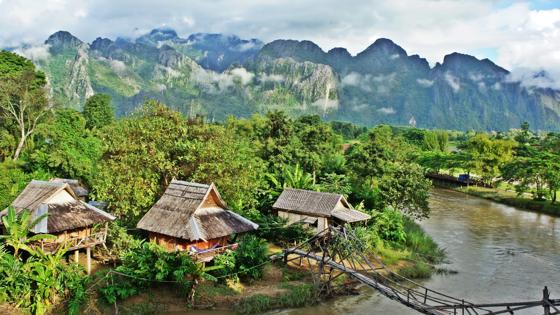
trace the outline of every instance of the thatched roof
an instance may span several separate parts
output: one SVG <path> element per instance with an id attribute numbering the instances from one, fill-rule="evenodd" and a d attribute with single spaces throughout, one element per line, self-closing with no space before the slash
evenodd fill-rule
<path id="1" fill-rule="evenodd" d="M 69 185 L 78 197 L 87 197 L 89 193 L 88 189 L 81 185 L 79 181 L 75 179 L 57 178 L 55 178 L 50 180 L 50 182 L 60 183 L 64 183 L 69 184 Z"/>
<path id="2" fill-rule="evenodd" d="M 74 191 L 67 183 L 59 182 L 51 182 L 32 180 L 13 202 L 12 205 L 18 213 L 26 209 L 30 210 L 33 218 L 47 214 L 46 218 L 42 220 L 33 228 L 32 232 L 37 233 L 53 233 L 85 227 L 95 224 L 114 220 L 115 217 L 82 201 L 79 200 Z M 0 217 L 7 213 L 7 208 L 0 212 Z"/>
<path id="3" fill-rule="evenodd" d="M 334 217 L 348 223 L 366 220 L 371 216 L 356 210 L 352 209 L 350 204 L 346 200 L 343 195 L 339 194 L 320 192 L 298 189 L 286 188 L 281 194 L 274 204 L 273 209 L 301 214 L 322 217 Z"/>
<path id="4" fill-rule="evenodd" d="M 138 223 L 137 227 L 144 230 L 191 241 L 212 239 L 230 235 L 234 233 L 241 233 L 257 229 L 258 225 L 243 217 L 231 211 L 227 210 L 227 206 L 220 196 L 214 184 L 209 185 L 173 180 L 166 190 L 163 195 Z"/>

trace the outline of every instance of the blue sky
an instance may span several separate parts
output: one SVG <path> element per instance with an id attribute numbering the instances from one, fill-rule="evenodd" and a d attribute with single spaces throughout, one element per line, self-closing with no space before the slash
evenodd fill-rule
<path id="1" fill-rule="evenodd" d="M 479 58 L 489 58 L 507 69 L 521 71 L 546 69 L 560 77 L 560 0 L 377 0 L 373 1 L 351 0 L 188 0 L 95 0 L 0 0 L 0 47 L 17 46 L 23 42 L 39 45 L 52 33 L 58 30 L 67 30 L 88 43 L 99 36 L 113 38 L 118 36 L 135 37 L 157 27 L 172 27 L 183 37 L 198 32 L 233 33 L 245 38 L 258 38 L 266 42 L 280 38 L 312 40 L 326 50 L 335 47 L 345 47 L 354 55 L 381 37 L 390 38 L 411 54 L 420 54 L 433 64 L 442 60 L 445 55 L 454 52 L 470 53 Z M 26 53 L 40 55 L 41 51 L 38 45 Z"/>

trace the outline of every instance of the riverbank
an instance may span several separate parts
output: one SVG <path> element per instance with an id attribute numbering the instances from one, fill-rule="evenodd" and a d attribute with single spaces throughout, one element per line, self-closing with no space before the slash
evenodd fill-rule
<path id="1" fill-rule="evenodd" d="M 551 204 L 551 201 L 539 201 L 528 198 L 517 196 L 516 192 L 504 190 L 499 188 L 488 188 L 476 186 L 470 186 L 468 187 L 465 186 L 461 187 L 444 187 L 456 191 L 482 198 L 496 202 L 515 207 L 519 209 L 535 212 L 547 214 L 555 216 L 560 216 L 560 203 Z"/>
<path id="2" fill-rule="evenodd" d="M 195 295 L 195 305 L 188 305 L 184 296 L 168 285 L 157 284 L 140 294 L 120 302 L 116 305 L 109 305 L 99 299 L 93 299 L 92 303 L 97 305 L 98 314 L 113 314 L 116 306 L 121 314 L 158 314 L 181 315 L 194 312 L 202 314 L 207 311 L 217 314 L 258 314 L 275 309 L 308 307 L 330 299 L 356 294 L 359 283 L 344 275 L 337 278 L 332 296 L 322 296 L 317 292 L 314 280 L 305 263 L 301 265 L 294 262 L 285 266 L 280 259 L 265 266 L 262 279 L 245 283 L 234 279 L 219 282 L 205 281 L 197 288 Z M 437 270 L 431 264 L 443 260 L 445 254 L 428 234 L 416 223 L 408 221 L 405 226 L 407 241 L 399 246 L 387 243 L 380 243 L 371 254 L 379 257 L 392 271 L 413 279 L 427 279 Z M 268 254 L 275 254 L 282 250 L 278 247 L 270 245 Z"/>

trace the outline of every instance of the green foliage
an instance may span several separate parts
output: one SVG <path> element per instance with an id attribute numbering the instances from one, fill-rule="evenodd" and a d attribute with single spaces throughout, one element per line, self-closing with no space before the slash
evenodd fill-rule
<path id="1" fill-rule="evenodd" d="M 268 255 L 268 247 L 266 241 L 253 235 L 245 235 L 240 242 L 235 254 L 236 260 L 236 271 L 240 273 L 241 278 L 259 279 L 263 277 L 264 264 L 269 260 Z"/>
<path id="2" fill-rule="evenodd" d="M 86 122 L 83 116 L 77 111 L 70 109 L 64 109 L 56 111 L 53 119 L 39 126 L 35 136 L 35 150 L 30 156 L 30 163 L 32 168 L 46 171 L 59 177 L 68 178 L 79 178 L 84 180 L 88 180 L 95 177 L 96 173 L 96 165 L 102 154 L 102 146 L 101 141 L 85 128 Z"/>
<path id="3" fill-rule="evenodd" d="M 266 295 L 260 294 L 251 295 L 240 302 L 239 304 L 235 305 L 235 309 L 236 313 L 245 315 L 252 314 L 262 314 L 269 310 L 279 308 L 291 308 L 296 307 L 309 306 L 317 303 L 318 301 L 316 290 L 312 284 L 304 284 L 297 286 L 286 286 L 287 292 L 275 297 L 271 297 Z"/>
<path id="4" fill-rule="evenodd" d="M 396 211 L 388 209 L 383 210 L 385 211 L 379 212 L 372 212 L 372 219 L 373 223 L 371 227 L 372 231 L 382 239 L 386 241 L 390 241 L 400 243 L 406 242 L 407 236 L 404 227 L 404 219 L 403 215 Z"/>
<path id="5" fill-rule="evenodd" d="M 466 156 L 465 160 L 465 169 L 473 172 L 481 176 L 486 183 L 491 184 L 495 177 L 499 176 L 499 171 L 502 166 L 512 158 L 514 148 L 516 143 L 510 140 L 496 139 L 491 139 L 487 134 L 476 134 L 468 139 L 467 141 L 460 146 Z"/>
<path id="6" fill-rule="evenodd" d="M 100 291 L 107 302 L 112 304 L 119 300 L 136 295 L 146 289 L 154 282 L 166 281 L 175 283 L 186 294 L 193 297 L 195 292 L 196 286 L 201 279 L 212 280 L 216 279 L 209 275 L 203 266 L 192 261 L 188 254 L 180 251 L 168 252 L 163 248 L 156 244 L 152 243 L 144 243 L 140 246 L 132 248 L 124 253 L 121 258 L 121 265 L 114 270 L 120 274 L 109 273 L 108 286 L 100 288 Z"/>
<path id="7" fill-rule="evenodd" d="M 399 164 L 389 165 L 386 172 L 379 181 L 379 189 L 383 198 L 383 203 L 393 208 L 416 218 L 428 218 L 430 209 L 428 204 L 429 190 L 431 187 L 431 182 L 425 178 L 423 169 L 416 164 L 411 163 L 407 165 Z"/>
<path id="8" fill-rule="evenodd" d="M 254 148 L 245 140 L 238 137 L 221 126 L 201 124 L 191 124 L 179 114 L 154 101 L 148 101 L 139 112 L 103 129 L 101 136 L 106 147 L 104 157 L 100 164 L 97 176 L 92 180 L 93 194 L 97 199 L 107 201 L 112 212 L 118 216 L 134 224 L 153 204 L 159 195 L 173 178 L 186 179 L 206 183 L 216 183 L 223 197 L 233 204 L 240 204 L 246 207 L 256 204 L 255 194 L 261 182 L 261 162 L 254 154 Z"/>
<path id="9" fill-rule="evenodd" d="M 95 94 L 87 99 L 84 106 L 83 112 L 86 122 L 86 126 L 88 129 L 101 128 L 110 124 L 114 121 L 115 115 L 110 95 L 104 94 Z"/>
<path id="10" fill-rule="evenodd" d="M 28 174 L 23 168 L 24 164 L 20 161 L 9 161 L 0 162 L 0 208 L 5 209 L 10 204 L 32 179 L 48 179 L 49 175 L 42 171 L 38 170 Z"/>
<path id="11" fill-rule="evenodd" d="M 2 222 L 8 234 L 0 236 L 0 293 L 0 299 L 5 302 L 25 311 L 38 315 L 47 314 L 62 297 L 68 299 L 68 310 L 70 314 L 77 314 L 86 294 L 86 286 L 89 279 L 83 275 L 83 270 L 76 265 L 63 263 L 62 259 L 67 250 L 63 248 L 54 253 L 44 253 L 40 248 L 32 246 L 32 243 L 40 240 L 54 238 L 52 235 L 40 234 L 29 236 L 30 229 L 46 216 L 32 219 L 30 213 L 25 210 L 17 214 L 13 208 L 9 208 L 6 216 L 2 217 Z M 6 251 L 6 247 L 11 248 L 11 254 Z"/>
<path id="12" fill-rule="evenodd" d="M 13 207 L 9 207 L 6 215 L 2 217 L 2 225 L 6 231 L 6 235 L 0 235 L 0 238 L 7 246 L 12 248 L 14 252 L 14 256 L 19 259 L 20 257 L 20 250 L 23 250 L 31 254 L 37 254 L 37 250 L 30 246 L 31 243 L 45 239 L 52 239 L 56 237 L 48 234 L 39 234 L 29 237 L 28 235 L 33 227 L 46 218 L 46 214 L 33 218 L 31 214 L 28 210 L 24 210 L 17 214 L 16 211 Z"/>
<path id="13" fill-rule="evenodd" d="M 235 308 L 236 313 L 245 315 L 254 314 L 261 314 L 271 309 L 272 307 L 272 298 L 266 295 L 260 294 L 256 294 L 248 297 L 240 302 Z"/>
<path id="14" fill-rule="evenodd" d="M 305 227 L 301 224 L 287 224 L 287 220 L 278 216 L 265 214 L 260 214 L 258 215 L 249 216 L 250 219 L 259 225 L 259 229 L 255 233 L 256 235 L 276 244 L 284 246 L 308 239 L 314 234 L 310 229 Z"/>

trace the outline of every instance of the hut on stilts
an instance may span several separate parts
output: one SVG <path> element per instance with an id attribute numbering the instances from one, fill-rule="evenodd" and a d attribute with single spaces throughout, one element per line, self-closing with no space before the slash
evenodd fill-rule
<path id="1" fill-rule="evenodd" d="M 170 251 L 181 250 L 188 251 L 195 261 L 208 262 L 215 256 L 222 253 L 227 249 L 235 249 L 236 245 L 232 236 L 251 231 L 256 230 L 258 225 L 236 213 L 229 210 L 213 183 L 209 185 L 182 181 L 173 179 L 163 195 L 138 223 L 138 228 L 149 232 L 149 239 Z"/>
<path id="2" fill-rule="evenodd" d="M 26 210 L 31 211 L 31 220 L 47 215 L 35 225 L 30 232 L 34 234 L 51 234 L 57 238 L 42 240 L 32 245 L 39 247 L 48 253 L 52 253 L 62 247 L 66 247 L 68 251 L 74 251 L 75 261 L 79 262 L 79 251 L 85 249 L 87 257 L 87 267 L 88 275 L 91 271 L 91 249 L 98 245 L 105 245 L 107 234 L 107 222 L 114 220 L 114 216 L 91 205 L 80 199 L 69 183 L 62 180 L 46 181 L 32 180 L 12 203 L 16 213 Z M 0 217 L 7 214 L 8 208 L 0 212 Z"/>
<path id="3" fill-rule="evenodd" d="M 370 219 L 370 215 L 357 210 L 353 209 L 350 204 L 343 195 L 331 193 L 289 188 L 285 188 L 272 207 L 275 214 L 287 220 L 288 224 L 301 223 L 311 228 L 316 232 L 321 232 L 331 225 L 335 226 L 339 225 L 352 224 L 366 221 Z"/>

